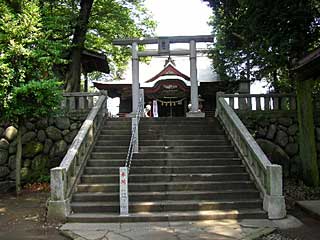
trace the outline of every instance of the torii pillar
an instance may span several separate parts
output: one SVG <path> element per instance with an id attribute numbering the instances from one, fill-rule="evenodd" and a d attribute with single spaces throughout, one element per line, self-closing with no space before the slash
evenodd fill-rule
<path id="1" fill-rule="evenodd" d="M 133 42 L 132 45 L 132 113 L 129 115 L 133 115 L 132 116 L 137 114 L 136 112 L 138 107 L 139 101 L 139 86 L 140 88 L 139 79 L 139 63 L 138 50 L 138 46 L 137 42 Z"/>
<path id="2" fill-rule="evenodd" d="M 205 113 L 204 113 L 199 110 L 198 93 L 198 88 L 197 69 L 197 64 L 196 59 L 197 55 L 196 48 L 196 42 L 195 40 L 191 40 L 189 45 L 190 45 L 190 68 L 191 88 L 191 110 L 185 115 L 188 117 L 205 117 Z"/>

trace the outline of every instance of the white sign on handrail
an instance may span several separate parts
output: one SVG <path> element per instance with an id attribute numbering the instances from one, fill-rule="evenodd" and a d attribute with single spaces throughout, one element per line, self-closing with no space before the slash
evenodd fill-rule
<path id="1" fill-rule="evenodd" d="M 120 167 L 120 183 L 119 181 L 120 187 L 120 216 L 128 216 L 129 210 L 128 201 L 129 203 L 128 196 L 128 168 L 126 167 Z"/>

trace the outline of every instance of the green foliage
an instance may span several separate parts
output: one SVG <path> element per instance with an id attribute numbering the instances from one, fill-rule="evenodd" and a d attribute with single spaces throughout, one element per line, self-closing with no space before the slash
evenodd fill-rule
<path id="1" fill-rule="evenodd" d="M 3 112 L 3 109 L 6 104 L 6 96 L 10 95 L 12 88 L 21 84 L 26 83 L 31 80 L 37 80 L 58 78 L 64 79 L 71 57 L 72 39 L 79 13 L 80 1 L 68 0 L 38 0 L 30 1 L 26 0 L 12 1 L 0 0 L 0 111 Z M 115 38 L 130 37 L 139 37 L 152 35 L 155 27 L 155 23 L 150 16 L 144 6 L 144 0 L 129 1 L 119 0 L 95 0 L 90 18 L 85 44 L 86 48 L 104 52 L 107 54 L 114 76 L 121 76 L 127 63 L 130 58 L 130 52 L 128 48 L 121 48 L 113 46 L 112 42 Z"/>
<path id="2" fill-rule="evenodd" d="M 13 89 L 27 83 L 32 80 L 38 80 L 54 78 L 53 65 L 65 61 L 60 57 L 63 49 L 64 45 L 57 42 L 53 43 L 50 39 L 50 32 L 46 27 L 48 22 L 43 19 L 39 1 L 26 1 L 28 0 L 16 1 L 12 6 L 12 2 L 0 0 L 0 11 L 1 15 L 0 22 L 0 107 L 0 115 L 7 109 L 12 109 L 8 102 L 12 94 Z"/>
<path id="3" fill-rule="evenodd" d="M 156 24 L 147 10 L 144 5 L 144 0 L 133 1 L 105 0 L 95 0 L 90 18 L 89 27 L 87 34 L 85 46 L 90 49 L 102 50 L 107 53 L 109 59 L 111 70 L 114 76 L 120 77 L 124 71 L 127 63 L 132 55 L 129 47 L 112 46 L 112 40 L 119 38 L 139 38 L 153 35 Z"/>
<path id="4" fill-rule="evenodd" d="M 39 118 L 47 116 L 51 114 L 57 113 L 59 111 L 60 103 L 62 99 L 62 95 L 61 84 L 53 80 L 45 80 L 41 81 L 31 81 L 18 87 L 14 87 L 10 96 L 8 100 L 8 106 L 5 110 L 5 117 L 12 121 L 13 120 L 19 121 L 34 117 L 35 118 Z"/>
<path id="5" fill-rule="evenodd" d="M 241 78 L 241 72 L 246 72 L 246 77 L 250 80 L 259 80 L 264 78 L 272 82 L 275 89 L 288 91 L 292 90 L 292 83 L 289 79 L 289 71 L 290 65 L 294 59 L 299 59 L 312 49 L 320 45 L 319 1 L 311 0 L 290 0 L 286 1 L 276 0 L 271 2 L 267 0 L 256 1 L 252 0 L 225 0 L 221 1 L 215 0 L 209 0 L 213 9 L 213 15 L 211 23 L 216 40 L 216 42 L 211 54 L 215 67 L 222 79 L 229 80 L 236 80 Z"/>

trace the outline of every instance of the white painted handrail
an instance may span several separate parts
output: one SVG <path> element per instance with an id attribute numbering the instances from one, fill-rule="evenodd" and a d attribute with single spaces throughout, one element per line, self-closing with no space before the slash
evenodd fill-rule
<path id="1" fill-rule="evenodd" d="M 105 95 L 101 95 L 96 104 L 91 110 L 68 150 L 59 167 L 51 169 L 51 196 L 49 202 L 49 212 L 48 214 L 61 219 L 65 218 L 70 212 L 70 199 L 73 192 L 86 163 L 87 158 L 93 145 L 96 136 L 102 124 L 105 115 L 107 111 L 107 96 Z M 106 92 L 102 93 L 106 94 Z"/>
<path id="2" fill-rule="evenodd" d="M 216 115 L 236 146 L 252 176 L 264 199 L 263 204 L 264 210 L 267 211 L 270 219 L 277 219 L 285 217 L 286 213 L 282 185 L 282 168 L 280 165 L 272 164 L 261 149 L 234 111 L 228 104 L 225 99 L 225 95 L 219 92 L 217 95 Z"/>

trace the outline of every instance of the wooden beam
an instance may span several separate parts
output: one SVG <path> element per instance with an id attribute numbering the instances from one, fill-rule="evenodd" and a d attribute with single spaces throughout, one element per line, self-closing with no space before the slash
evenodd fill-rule
<path id="1" fill-rule="evenodd" d="M 191 39 L 197 42 L 213 42 L 214 39 L 212 35 L 198 35 L 194 36 L 171 36 L 157 37 L 149 38 L 121 39 L 116 39 L 113 41 L 113 45 L 130 45 L 134 42 L 138 43 L 139 44 L 158 44 L 160 38 L 161 39 L 169 39 L 170 44 L 171 43 L 190 43 Z"/>

